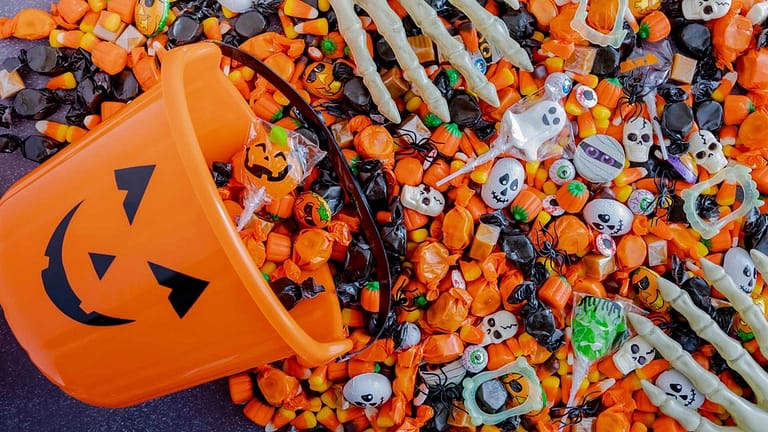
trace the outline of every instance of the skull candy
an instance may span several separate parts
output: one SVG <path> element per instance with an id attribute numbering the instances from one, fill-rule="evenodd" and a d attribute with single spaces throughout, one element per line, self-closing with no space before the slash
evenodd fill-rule
<path id="1" fill-rule="evenodd" d="M 583 215 L 586 222 L 595 229 L 600 232 L 612 236 L 620 236 L 630 232 L 634 217 L 634 215 L 628 207 L 620 202 L 610 199 L 604 199 L 602 198 L 593 200 L 586 205 L 583 210 Z"/>
<path id="2" fill-rule="evenodd" d="M 490 171 L 488 181 L 482 187 L 481 192 L 481 196 L 484 202 L 490 207 L 494 209 L 500 209 L 508 206 L 521 190 L 524 185 L 525 172 L 523 166 L 515 158 L 504 158 L 498 160 Z"/>
<path id="3" fill-rule="evenodd" d="M 723 17 L 729 10 L 731 6 L 731 0 L 682 0 L 682 10 L 684 17 L 688 20 L 701 20 L 708 21 L 714 19 Z"/>
<path id="4" fill-rule="evenodd" d="M 725 271 L 731 278 L 738 288 L 747 294 L 751 294 L 754 288 L 756 282 L 757 274 L 756 268 L 748 252 L 740 247 L 735 247 L 728 250 L 725 254 L 723 262 L 723 267 Z"/>
<path id="5" fill-rule="evenodd" d="M 655 384 L 658 387 L 668 395 L 674 398 L 680 403 L 689 409 L 696 410 L 704 403 L 704 397 L 685 376 L 676 370 L 672 369 L 664 372 L 657 377 Z"/>
<path id="6" fill-rule="evenodd" d="M 445 204 L 445 200 L 442 194 L 438 191 L 424 184 L 417 186 L 403 185 L 401 192 L 401 201 L 404 207 L 410 209 L 427 216 L 435 217 L 442 213 Z"/>
<path id="7" fill-rule="evenodd" d="M 482 322 L 481 327 L 485 335 L 482 345 L 483 346 L 493 343 L 499 343 L 514 336 L 517 333 L 518 325 L 516 317 L 509 311 L 503 310 L 494 313 L 485 317 Z"/>
<path id="8" fill-rule="evenodd" d="M 655 358 L 655 348 L 648 343 L 642 336 L 635 336 L 625 342 L 613 356 L 613 361 L 615 366 L 622 374 L 626 375 L 632 371 L 643 367 Z"/>
<path id="9" fill-rule="evenodd" d="M 644 162 L 648 161 L 650 148 L 652 144 L 652 139 L 653 133 L 651 123 L 643 117 L 635 117 L 626 122 L 623 129 L 623 143 L 628 161 L 634 162 Z"/>
<path id="10" fill-rule="evenodd" d="M 714 174 L 725 168 L 728 162 L 722 150 L 722 146 L 720 143 L 710 131 L 701 130 L 692 134 L 689 144 L 689 152 L 694 158 L 697 164 L 701 166 L 711 174 Z"/>

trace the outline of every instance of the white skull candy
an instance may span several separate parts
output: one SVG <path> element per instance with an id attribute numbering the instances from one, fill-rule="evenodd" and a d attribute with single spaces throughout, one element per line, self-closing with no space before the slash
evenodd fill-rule
<path id="1" fill-rule="evenodd" d="M 588 225 L 600 232 L 612 236 L 618 236 L 626 234 L 630 231 L 634 219 L 634 215 L 628 207 L 620 202 L 610 199 L 605 199 L 601 198 L 590 201 L 583 209 L 583 216 Z"/>
<path id="2" fill-rule="evenodd" d="M 653 139 L 652 125 L 649 121 L 642 117 L 635 117 L 626 122 L 623 129 L 623 143 L 627 159 L 631 162 L 646 162 L 649 158 L 649 153 Z"/>
<path id="3" fill-rule="evenodd" d="M 518 323 L 516 317 L 510 312 L 505 310 L 501 310 L 485 317 L 482 321 L 481 328 L 486 335 L 481 346 L 485 346 L 492 343 L 499 343 L 514 336 L 517 332 L 518 328 Z"/>
<path id="4" fill-rule="evenodd" d="M 484 202 L 490 207 L 494 209 L 500 209 L 508 206 L 524 186 L 525 171 L 520 162 L 513 158 L 505 158 L 497 160 L 489 174 L 488 181 L 482 187 L 481 192 L 481 196 Z"/>
<path id="5" fill-rule="evenodd" d="M 690 409 L 695 410 L 702 406 L 704 401 L 704 397 L 685 376 L 676 370 L 672 369 L 659 374 L 654 384 L 668 395 L 676 399 L 677 402 Z"/>
<path id="6" fill-rule="evenodd" d="M 689 144 L 689 152 L 694 158 L 697 164 L 701 166 L 711 174 L 714 174 L 725 168 L 728 162 L 722 150 L 722 146 L 711 132 L 705 130 L 701 130 L 692 134 Z"/>
<path id="7" fill-rule="evenodd" d="M 404 185 L 401 190 L 401 202 L 404 207 L 428 216 L 435 217 L 442 213 L 445 205 L 445 200 L 442 194 L 438 191 L 424 184 L 417 186 Z"/>
<path id="8" fill-rule="evenodd" d="M 560 103 L 545 99 L 538 102 L 522 113 L 514 114 L 508 109 L 504 114 L 501 127 L 503 132 L 499 134 L 499 139 L 509 140 L 513 146 L 521 149 L 526 160 L 533 161 L 537 160 L 538 150 L 547 141 L 559 135 L 568 122 L 566 114 Z M 506 146 L 509 143 L 501 143 Z"/>
<path id="9" fill-rule="evenodd" d="M 757 270 L 751 257 L 747 251 L 739 247 L 735 247 L 728 250 L 725 254 L 723 262 L 723 267 L 728 274 L 739 289 L 748 294 L 753 292 L 757 276 Z"/>
<path id="10" fill-rule="evenodd" d="M 707 21 L 722 17 L 728 12 L 731 6 L 731 0 L 682 0 L 682 10 L 684 17 L 688 20 L 702 20 Z"/>
<path id="11" fill-rule="evenodd" d="M 656 350 L 641 336 L 635 336 L 625 342 L 613 356 L 613 361 L 615 366 L 622 374 L 626 375 L 632 371 L 646 366 L 650 361 L 654 359 Z"/>

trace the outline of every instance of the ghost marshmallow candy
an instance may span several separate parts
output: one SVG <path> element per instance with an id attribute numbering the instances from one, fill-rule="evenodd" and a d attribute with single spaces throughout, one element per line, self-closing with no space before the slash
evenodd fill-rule
<path id="1" fill-rule="evenodd" d="M 482 321 L 481 327 L 485 335 L 484 339 L 481 346 L 485 346 L 494 343 L 500 343 L 512 337 L 517 333 L 518 327 L 518 323 L 516 318 L 513 313 L 505 310 L 501 310 L 487 316 Z"/>
<path id="2" fill-rule="evenodd" d="M 682 13 L 687 20 L 702 20 L 707 21 L 723 17 L 729 10 L 731 6 L 731 0 L 682 0 Z"/>
<path id="3" fill-rule="evenodd" d="M 595 199 L 587 204 L 583 210 L 583 215 L 585 220 L 591 227 L 600 232 L 612 236 L 618 236 L 626 234 L 630 231 L 634 216 L 628 207 L 617 201 L 610 199 Z"/>
<path id="4" fill-rule="evenodd" d="M 756 268 L 749 253 L 744 249 L 737 247 L 732 247 L 725 253 L 723 261 L 723 267 L 726 273 L 730 276 L 734 283 L 739 289 L 747 294 L 751 294 L 755 286 L 757 275 Z"/>
<path id="5" fill-rule="evenodd" d="M 365 373 L 356 376 L 349 380 L 343 387 L 343 395 L 346 401 L 355 406 L 362 408 L 372 408 L 380 406 L 390 398 L 392 393 L 391 383 L 389 379 L 383 375 L 376 373 Z"/>
<path id="6" fill-rule="evenodd" d="M 401 201 L 404 207 L 410 209 L 427 216 L 436 217 L 442 213 L 445 205 L 445 200 L 443 196 L 439 191 L 421 183 L 419 186 L 414 186 L 404 185 L 401 190 Z"/>
<path id="7" fill-rule="evenodd" d="M 513 147 L 521 150 L 525 159 L 531 161 L 538 161 L 538 153 L 541 146 L 551 139 L 558 136 L 568 122 L 565 111 L 560 103 L 549 99 L 543 99 L 522 113 L 514 114 L 511 110 L 507 110 L 502 119 L 501 133 L 494 146 L 500 146 L 504 148 Z"/>
<path id="8" fill-rule="evenodd" d="M 497 161 L 490 172 L 488 180 L 482 187 L 481 192 L 481 196 L 486 205 L 494 209 L 499 209 L 507 207 L 517 195 L 524 185 L 525 171 L 521 163 L 513 158 L 502 158 Z"/>
<path id="9" fill-rule="evenodd" d="M 675 398 L 677 402 L 689 409 L 694 410 L 698 409 L 704 403 L 704 397 L 683 374 L 676 370 L 672 369 L 659 374 L 654 384 L 671 397 Z"/>
<path id="10" fill-rule="evenodd" d="M 638 116 L 630 119 L 624 124 L 623 133 L 623 144 L 627 159 L 631 162 L 647 162 L 649 158 L 649 154 L 653 139 L 653 132 L 651 123 L 643 117 Z"/>
<path id="11" fill-rule="evenodd" d="M 638 335 L 626 341 L 613 356 L 612 359 L 617 369 L 624 375 L 647 365 L 650 361 L 654 359 L 656 351 L 654 347 L 647 342 L 643 337 Z"/>
<path id="12" fill-rule="evenodd" d="M 699 130 L 691 135 L 689 142 L 689 152 L 693 157 L 698 165 L 704 168 L 711 174 L 715 174 L 727 166 L 728 162 L 723 152 L 721 144 L 710 131 L 704 130 Z"/>
<path id="13" fill-rule="evenodd" d="M 587 180 L 593 183 L 603 183 L 611 181 L 622 172 L 625 157 L 624 150 L 617 140 L 607 135 L 597 134 L 583 139 L 576 149 L 574 156 L 573 162 L 578 173 Z"/>

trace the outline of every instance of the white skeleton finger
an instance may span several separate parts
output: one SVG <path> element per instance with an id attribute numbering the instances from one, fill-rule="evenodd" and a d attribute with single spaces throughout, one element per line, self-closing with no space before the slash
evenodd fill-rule
<path id="1" fill-rule="evenodd" d="M 731 391 L 714 375 L 699 365 L 688 352 L 684 351 L 680 345 L 665 334 L 645 317 L 632 313 L 628 313 L 628 317 L 633 327 L 640 335 L 645 337 L 671 365 L 686 376 L 697 389 L 713 402 L 723 406 L 731 415 L 737 425 L 744 430 L 756 431 L 761 430 L 768 424 L 768 414 L 755 405 L 737 396 Z"/>
<path id="2" fill-rule="evenodd" d="M 357 4 L 365 10 L 376 24 L 378 30 L 391 47 L 403 71 L 403 77 L 413 85 L 416 91 L 427 104 L 431 111 L 441 119 L 446 122 L 450 121 L 450 115 L 447 103 L 443 96 L 427 75 L 425 70 L 420 64 L 418 58 L 411 47 L 406 38 L 404 28 L 400 19 L 390 7 L 381 7 L 385 3 L 375 0 L 354 0 Z"/>
<path id="3" fill-rule="evenodd" d="M 364 83 L 381 114 L 394 123 L 400 123 L 401 119 L 399 112 L 395 103 L 377 71 L 377 67 L 372 58 L 366 45 L 366 36 L 359 19 L 354 10 L 354 6 L 351 0 L 329 0 L 330 5 L 335 11 L 340 32 L 346 41 L 356 65 L 358 75 L 362 77 Z"/>
<path id="4" fill-rule="evenodd" d="M 504 0 L 506 4 L 507 4 L 512 8 L 515 10 L 518 10 L 520 6 L 518 0 Z"/>
<path id="5" fill-rule="evenodd" d="M 724 333 L 714 321 L 702 310 L 696 307 L 688 294 L 671 282 L 663 278 L 658 278 L 657 286 L 663 298 L 667 301 L 679 312 L 683 314 L 696 334 L 710 342 L 717 350 L 730 367 L 742 376 L 755 391 L 757 404 L 765 408 L 768 388 L 762 388 L 768 381 L 768 375 L 739 343 Z"/>
<path id="6" fill-rule="evenodd" d="M 513 39 L 509 35 L 509 31 L 505 23 L 499 18 L 493 15 L 485 9 L 475 0 L 448 0 L 466 15 L 491 44 L 493 46 L 500 50 L 509 61 L 516 66 L 527 71 L 533 71 L 533 66 L 527 52 Z"/>
<path id="7" fill-rule="evenodd" d="M 499 101 L 496 89 L 488 80 L 472 63 L 471 59 L 464 46 L 452 37 L 439 20 L 435 11 L 430 5 L 423 0 L 400 0 L 400 4 L 408 13 L 414 21 L 430 39 L 434 41 L 440 51 L 449 61 L 467 80 L 468 87 L 482 99 L 495 107 L 499 107 Z"/>
<path id="8" fill-rule="evenodd" d="M 725 427 L 716 425 L 696 412 L 683 406 L 672 397 L 665 394 L 665 392 L 649 382 L 645 380 L 641 380 L 642 387 L 651 402 L 660 409 L 663 413 L 679 422 L 687 431 L 696 432 L 723 432 L 738 431 L 741 429 L 734 427 Z"/>
<path id="9" fill-rule="evenodd" d="M 749 325 L 752 330 L 757 341 L 763 356 L 768 357 L 768 324 L 762 312 L 758 306 L 754 304 L 750 296 L 738 289 L 731 279 L 725 272 L 723 268 L 712 263 L 705 259 L 700 260 L 702 269 L 709 282 L 717 288 L 719 292 L 725 296 L 740 315 L 741 319 Z M 765 276 L 768 275 L 768 257 L 753 249 L 750 254 L 758 271 Z"/>

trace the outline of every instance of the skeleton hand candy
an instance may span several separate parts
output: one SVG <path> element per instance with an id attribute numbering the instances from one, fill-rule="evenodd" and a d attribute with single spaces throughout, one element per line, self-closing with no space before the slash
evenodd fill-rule
<path id="1" fill-rule="evenodd" d="M 659 407 L 664 414 L 674 418 L 688 431 L 762 430 L 768 419 L 768 374 L 739 343 L 721 330 L 706 313 L 694 305 L 689 295 L 668 280 L 660 277 L 657 282 L 661 295 L 679 312 L 685 316 L 694 331 L 713 345 L 731 368 L 743 378 L 755 393 L 755 404 L 741 398 L 728 389 L 716 376 L 700 366 L 679 344 L 671 339 L 648 319 L 629 312 L 629 319 L 636 331 L 646 339 L 680 373 L 690 381 L 688 397 L 684 399 L 670 391 L 680 387 L 680 383 L 675 383 L 674 388 L 667 383 L 668 378 L 659 377 L 655 385 L 645 381 L 641 382 L 644 390 L 653 404 Z M 703 259 L 699 261 L 704 274 L 713 286 L 728 299 L 740 315 L 742 320 L 750 326 L 763 356 L 768 355 L 768 323 L 762 311 L 721 267 Z M 738 428 L 717 426 L 697 413 L 691 408 L 699 404 L 688 403 L 698 390 L 710 401 L 721 406 L 730 413 Z M 755 267 L 764 275 L 768 274 L 768 256 L 753 249 L 751 256 Z"/>
<path id="2" fill-rule="evenodd" d="M 451 121 L 447 103 L 420 65 L 415 53 L 408 43 L 401 18 L 384 3 L 370 0 L 329 0 L 338 20 L 340 31 L 346 41 L 357 66 L 357 72 L 363 79 L 381 113 L 396 124 L 400 122 L 399 112 L 381 78 L 366 46 L 366 35 L 353 6 L 358 6 L 366 11 L 392 49 L 398 61 L 402 66 L 404 78 L 414 85 L 415 91 L 436 115 L 444 121 Z M 495 88 L 474 65 L 469 55 L 461 44 L 453 39 L 437 16 L 435 10 L 424 0 L 401 0 L 400 4 L 427 36 L 434 41 L 443 54 L 466 79 L 469 87 L 482 99 L 495 107 L 500 103 Z M 502 51 L 503 55 L 515 65 L 529 71 L 534 70 L 525 50 L 509 36 L 509 31 L 501 19 L 491 14 L 474 0 L 451 0 L 453 4 L 467 16 L 492 45 Z M 518 7 L 517 0 L 504 0 L 514 8 Z"/>

